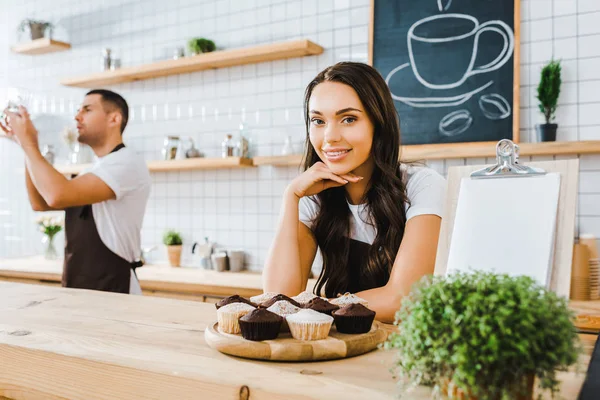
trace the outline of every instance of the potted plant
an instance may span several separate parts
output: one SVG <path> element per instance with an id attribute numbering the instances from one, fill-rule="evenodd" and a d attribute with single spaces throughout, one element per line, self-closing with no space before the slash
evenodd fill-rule
<path id="1" fill-rule="evenodd" d="M 177 232 L 173 230 L 168 230 L 163 236 L 163 242 L 167 247 L 169 262 L 172 267 L 176 267 L 180 266 L 182 247 L 182 240 L 181 235 Z"/>
<path id="2" fill-rule="evenodd" d="M 561 78 L 561 67 L 560 62 L 553 60 L 542 68 L 540 81 L 537 90 L 537 98 L 539 102 L 539 110 L 543 113 L 546 123 L 544 124 L 535 124 L 538 140 L 542 142 L 549 141 L 556 141 L 557 124 L 551 123 L 554 119 L 558 100 L 560 94 Z"/>
<path id="3" fill-rule="evenodd" d="M 26 31 L 26 28 L 30 28 L 29 29 L 31 40 L 39 39 L 45 37 L 46 30 L 52 30 L 54 27 L 52 23 L 46 21 L 30 19 L 25 19 L 19 24 L 18 31 L 22 33 Z"/>
<path id="4" fill-rule="evenodd" d="M 528 277 L 512 277 L 485 272 L 474 272 L 424 278 L 404 300 L 396 316 L 397 333 L 392 333 L 385 343 L 384 348 L 399 350 L 396 368 L 403 389 L 421 384 L 434 386 L 438 395 L 462 399 L 494 400 L 515 399 L 532 399 L 534 377 L 538 379 L 540 388 L 556 392 L 560 386 L 555 374 L 557 370 L 564 370 L 577 361 L 581 348 L 573 323 L 574 316 L 567 306 L 567 300 L 544 288 Z"/>
<path id="5" fill-rule="evenodd" d="M 193 38 L 188 41 L 188 46 L 193 55 L 215 51 L 216 47 L 215 43 L 211 40 L 203 38 Z"/>

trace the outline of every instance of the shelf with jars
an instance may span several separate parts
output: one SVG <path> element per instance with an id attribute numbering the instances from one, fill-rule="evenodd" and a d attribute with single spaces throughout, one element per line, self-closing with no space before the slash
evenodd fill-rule
<path id="1" fill-rule="evenodd" d="M 302 39 L 284 42 L 267 44 L 243 48 L 222 50 L 169 60 L 164 60 L 148 64 L 114 69 L 77 77 L 61 80 L 61 85 L 88 88 L 92 88 L 160 77 L 205 70 L 250 64 L 321 54 L 325 49 L 309 40 Z"/>

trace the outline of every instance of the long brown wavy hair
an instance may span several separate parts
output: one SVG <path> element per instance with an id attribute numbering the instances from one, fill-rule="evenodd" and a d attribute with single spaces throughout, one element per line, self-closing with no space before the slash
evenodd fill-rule
<path id="1" fill-rule="evenodd" d="M 377 234 L 368 254 L 368 262 L 360 270 L 360 286 L 365 289 L 383 286 L 389 279 L 392 266 L 405 230 L 406 216 L 404 204 L 408 201 L 399 162 L 400 140 L 399 118 L 389 90 L 384 80 L 377 70 L 367 64 L 352 62 L 340 62 L 323 70 L 310 82 L 305 91 L 304 108 L 307 136 L 304 160 L 304 171 L 321 160 L 309 140 L 309 102 L 314 88 L 319 84 L 326 81 L 342 83 L 353 88 L 362 102 L 366 112 L 374 126 L 373 142 L 370 156 L 374 161 L 374 170 L 361 204 L 366 204 L 370 214 L 367 222 L 376 228 Z M 333 297 L 346 292 L 350 284 L 347 263 L 349 255 L 350 218 L 351 212 L 348 206 L 344 187 L 336 187 L 323 191 L 316 196 L 319 210 L 313 222 L 313 232 L 323 257 L 323 266 L 314 292 L 320 294 L 323 288 L 327 297 Z"/>

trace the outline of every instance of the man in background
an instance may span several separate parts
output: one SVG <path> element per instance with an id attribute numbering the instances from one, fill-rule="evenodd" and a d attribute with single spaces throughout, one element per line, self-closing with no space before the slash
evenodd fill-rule
<path id="1" fill-rule="evenodd" d="M 65 210 L 65 249 L 62 285 L 66 287 L 124 293 L 141 294 L 141 289 L 134 270 L 141 265 L 141 229 L 152 182 L 144 160 L 123 144 L 122 136 L 128 121 L 129 109 L 126 101 L 117 93 L 106 90 L 93 90 L 87 93 L 75 118 L 79 134 L 78 141 L 91 147 L 97 157 L 97 161 L 77 177 L 69 180 L 56 170 L 40 153 L 38 141 L 38 133 L 31 120 L 28 112 L 22 105 L 17 112 L 4 111 L 8 117 L 0 123 L 0 128 L 20 145 L 24 152 L 26 164 L 26 183 L 31 206 L 36 211 Z"/>

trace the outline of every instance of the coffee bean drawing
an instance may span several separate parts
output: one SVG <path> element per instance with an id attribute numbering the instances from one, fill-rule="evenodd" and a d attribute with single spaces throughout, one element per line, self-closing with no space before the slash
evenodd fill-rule
<path id="1" fill-rule="evenodd" d="M 450 113 L 443 117 L 439 124 L 439 132 L 443 135 L 449 137 L 456 136 L 461 134 L 470 128 L 473 121 L 473 119 L 469 111 L 465 109 L 461 109 Z"/>
<path id="2" fill-rule="evenodd" d="M 498 120 L 506 118 L 511 115 L 511 109 L 510 105 L 506 99 L 502 95 L 495 93 L 482 95 L 478 100 L 479 106 L 482 112 L 485 117 L 491 120 Z"/>

